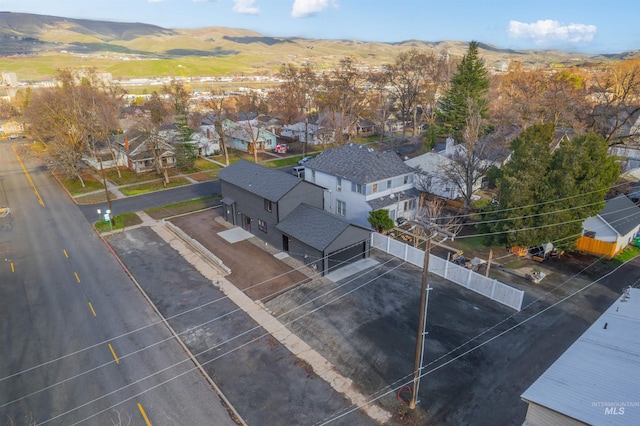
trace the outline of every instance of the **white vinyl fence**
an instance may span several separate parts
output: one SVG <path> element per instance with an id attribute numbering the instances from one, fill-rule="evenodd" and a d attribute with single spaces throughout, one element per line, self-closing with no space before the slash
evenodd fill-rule
<path id="1" fill-rule="evenodd" d="M 520 312 L 524 296 L 524 292 L 468 269 L 433 255 L 429 257 L 429 271 L 446 279 L 516 310 Z M 423 267 L 424 259 L 424 251 L 418 249 L 378 233 L 372 233 L 371 246 L 419 267 Z"/>

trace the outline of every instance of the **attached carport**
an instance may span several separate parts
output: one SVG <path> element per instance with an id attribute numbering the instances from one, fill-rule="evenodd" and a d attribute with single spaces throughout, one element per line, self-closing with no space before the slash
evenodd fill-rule
<path id="1" fill-rule="evenodd" d="M 320 209 L 304 204 L 300 204 L 275 227 L 283 234 L 283 245 L 285 249 L 291 256 L 320 271 L 324 275 L 334 269 L 346 264 L 358 261 L 369 256 L 370 242 L 370 229 L 351 223 L 342 217 Z"/>

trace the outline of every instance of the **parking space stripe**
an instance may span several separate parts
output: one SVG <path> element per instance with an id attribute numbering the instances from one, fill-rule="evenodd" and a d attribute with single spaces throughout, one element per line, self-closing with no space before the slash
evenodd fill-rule
<path id="1" fill-rule="evenodd" d="M 152 425 L 147 416 L 145 411 L 140 403 L 137 404 L 137 405 L 140 412 L 144 419 L 145 423 L 147 426 L 151 426 Z"/>
<path id="2" fill-rule="evenodd" d="M 111 344 L 108 344 L 108 346 L 115 360 L 116 364 L 119 364 L 119 360 Z"/>

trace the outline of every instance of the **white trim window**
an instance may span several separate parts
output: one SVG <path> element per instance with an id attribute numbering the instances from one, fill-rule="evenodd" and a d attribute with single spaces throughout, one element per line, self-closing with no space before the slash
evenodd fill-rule
<path id="1" fill-rule="evenodd" d="M 346 217 L 346 204 L 344 201 L 338 200 L 336 202 L 337 210 L 337 214 L 342 216 Z"/>

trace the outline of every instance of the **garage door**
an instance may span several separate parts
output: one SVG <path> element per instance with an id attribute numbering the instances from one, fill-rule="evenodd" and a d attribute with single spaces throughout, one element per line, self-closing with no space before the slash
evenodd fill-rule
<path id="1" fill-rule="evenodd" d="M 338 268 L 347 264 L 355 262 L 361 259 L 365 258 L 366 252 L 366 244 L 364 241 L 344 250 L 340 250 L 329 254 L 328 259 L 329 272 L 333 271 L 335 267 Z"/>

